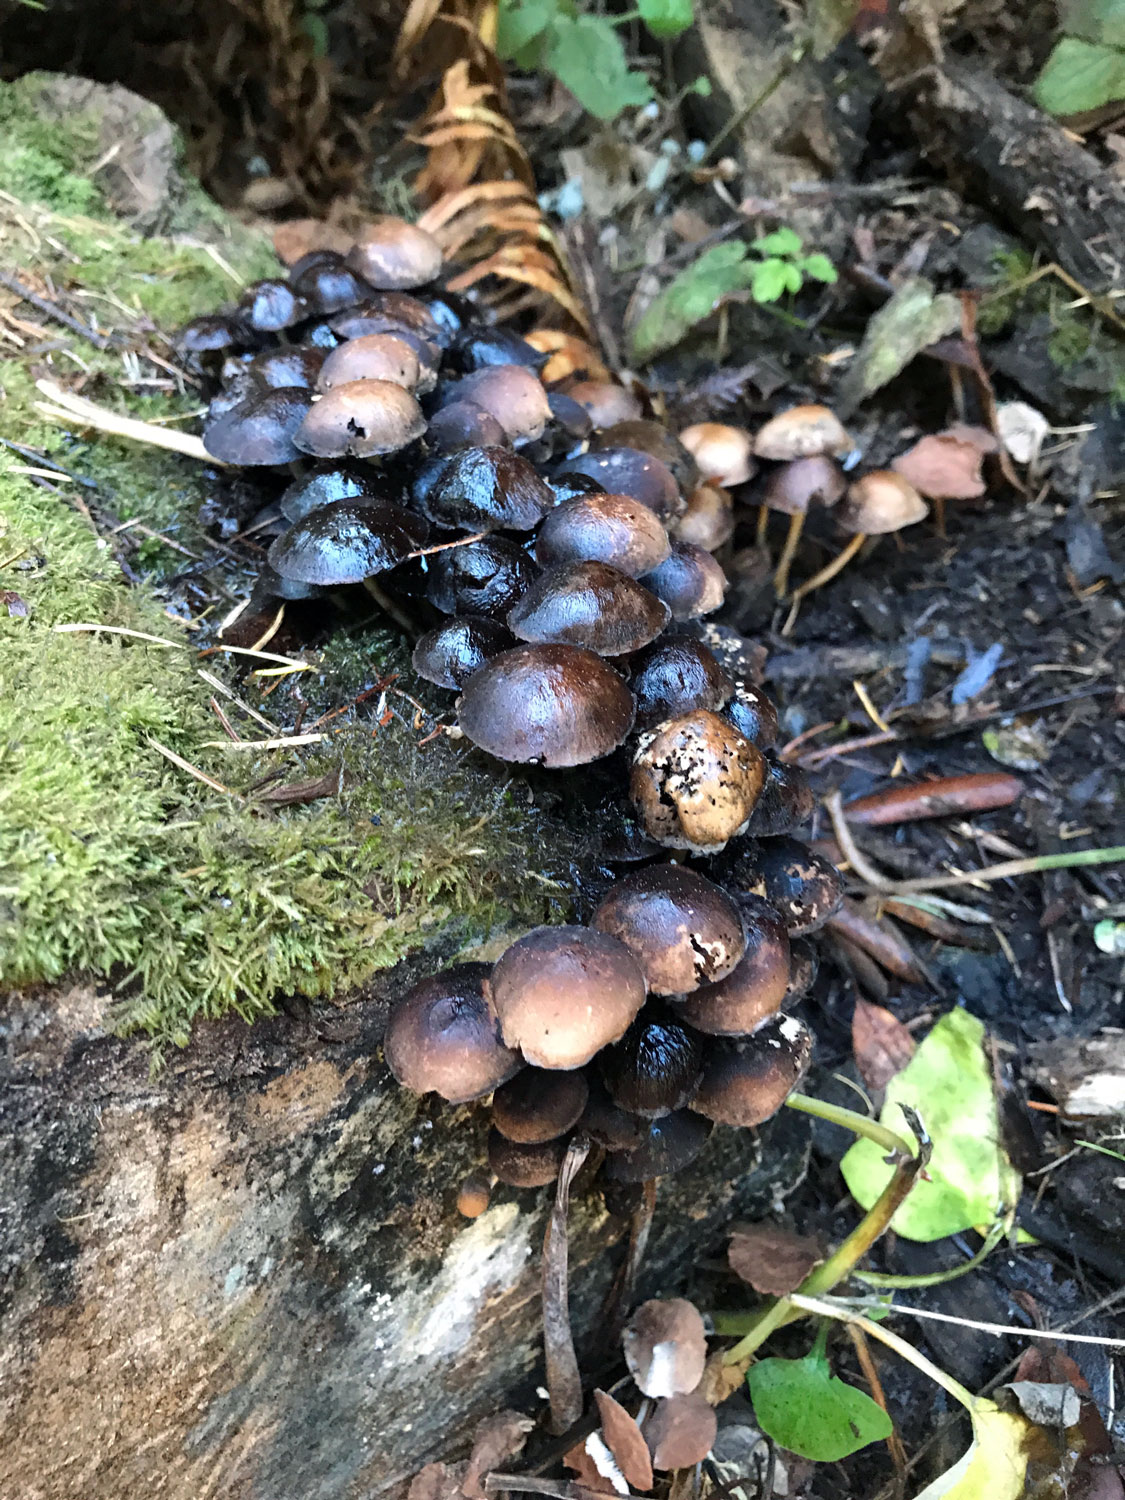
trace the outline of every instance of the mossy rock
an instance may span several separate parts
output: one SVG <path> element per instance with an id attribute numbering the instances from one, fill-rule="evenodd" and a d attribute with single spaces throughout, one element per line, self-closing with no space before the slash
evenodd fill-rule
<path id="1" fill-rule="evenodd" d="M 147 1031 L 159 1046 L 186 1041 L 195 1018 L 269 1013 L 281 996 L 341 997 L 424 943 L 450 951 L 492 931 L 563 915 L 570 830 L 508 787 L 501 769 L 442 737 L 422 747 L 411 700 L 430 691 L 410 680 L 400 644 L 386 631 L 360 629 L 301 657 L 309 670 L 283 679 L 252 675 L 224 652 L 203 660 L 193 644 L 250 584 L 199 520 L 217 484 L 214 472 L 180 455 L 56 425 L 37 410 L 36 379 L 48 378 L 129 415 L 182 422 L 200 405 L 171 372 L 166 336 L 189 317 L 229 301 L 239 285 L 277 267 L 267 235 L 228 220 L 183 173 L 178 138 L 157 109 L 123 90 L 36 74 L 0 88 L 0 222 L 7 273 L 103 335 L 95 344 L 1 287 L 7 321 L 0 431 L 9 446 L 0 451 L 0 984 L 25 987 L 79 973 L 114 986 L 116 1026 Z M 310 723 L 398 668 L 386 723 L 376 724 L 370 706 L 332 718 L 320 743 L 291 752 L 230 749 L 200 669 L 210 671 L 271 722 L 289 715 L 273 707 L 298 679 Z M 307 781 L 334 777 L 334 792 L 307 805 L 280 807 L 250 793 L 256 785 Z M 223 698 L 244 741 L 271 733 Z M 185 619 L 185 568 L 199 603 L 196 619 Z M 31 471 L 60 467 L 57 483 Z"/>

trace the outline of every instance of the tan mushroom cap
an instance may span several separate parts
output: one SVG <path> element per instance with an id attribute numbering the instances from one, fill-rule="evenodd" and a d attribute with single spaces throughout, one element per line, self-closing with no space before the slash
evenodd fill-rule
<path id="1" fill-rule="evenodd" d="M 623 941 L 640 963 L 652 994 L 681 996 L 733 973 L 743 954 L 747 940 L 738 906 L 723 888 L 679 864 L 649 866 L 618 881 L 595 910 L 590 925 Z"/>
<path id="2" fill-rule="evenodd" d="M 541 1068 L 570 1069 L 583 1067 L 599 1050 L 621 1038 L 645 1002 L 645 983 L 642 970 L 626 946 L 608 935 L 579 926 L 538 927 L 507 949 L 494 966 L 490 983 L 491 997 L 506 1045 L 520 1050 L 526 1060 Z"/>
<path id="3" fill-rule="evenodd" d="M 651 1456 L 653 1468 L 662 1472 L 689 1469 L 706 1458 L 717 1438 L 717 1416 L 715 1410 L 699 1391 L 657 1400 L 645 1420 L 643 1431 Z"/>
<path id="4" fill-rule="evenodd" d="M 684 512 L 670 522 L 669 530 L 678 540 L 714 553 L 732 537 L 735 526 L 733 502 L 728 491 L 716 484 L 703 483 L 695 488 L 688 497 Z"/>
<path id="5" fill-rule="evenodd" d="M 666 722 L 641 737 L 631 773 L 630 796 L 649 835 L 665 846 L 703 852 L 716 852 L 747 825 L 764 784 L 767 768 L 762 752 L 714 711 L 698 710 Z"/>
<path id="6" fill-rule="evenodd" d="M 728 975 L 685 996 L 676 1006 L 677 1017 L 697 1030 L 716 1035 L 739 1035 L 748 1033 L 780 1009 L 787 993 L 791 975 L 790 945 L 785 925 L 763 899 L 743 895 L 739 903 L 746 934 L 746 949 L 740 961 Z"/>
<path id="7" fill-rule="evenodd" d="M 381 379 L 364 379 L 333 387 L 313 405 L 294 435 L 293 442 L 302 452 L 321 458 L 380 456 L 398 451 L 422 435 L 426 428 L 425 419 L 415 397 L 400 385 Z"/>
<path id="8" fill-rule="evenodd" d="M 626 1363 L 635 1382 L 644 1395 L 655 1398 L 666 1398 L 693 1392 L 702 1379 L 707 1354 L 705 1329 L 701 1315 L 690 1301 L 681 1298 L 653 1299 L 642 1303 L 633 1314 L 623 1334 L 623 1346 Z"/>
<path id="9" fill-rule="evenodd" d="M 710 422 L 692 424 L 679 433 L 680 440 L 694 458 L 703 479 L 727 488 L 747 482 L 758 469 L 754 459 L 753 439 L 746 429 L 732 425 Z"/>
<path id="10" fill-rule="evenodd" d="M 923 520 L 928 513 L 928 506 L 914 486 L 901 475 L 890 470 L 876 470 L 860 477 L 849 486 L 847 497 L 836 516 L 842 529 L 853 534 L 874 535 L 894 532 Z"/>
<path id="11" fill-rule="evenodd" d="M 577 382 L 565 388 L 565 393 L 585 408 L 597 429 L 605 429 L 622 421 L 637 420 L 642 416 L 642 407 L 639 400 L 630 389 L 614 382 L 587 380 Z"/>
<path id="12" fill-rule="evenodd" d="M 831 507 L 844 497 L 847 486 L 842 470 L 833 460 L 824 454 L 789 461 L 771 473 L 763 491 L 762 501 L 771 509 L 788 515 L 805 514 L 813 506 Z"/>
<path id="13" fill-rule="evenodd" d="M 412 392 L 418 385 L 421 373 L 418 355 L 410 344 L 392 334 L 373 334 L 346 341 L 337 346 L 323 362 L 315 385 L 320 392 L 360 380 L 374 379 L 388 381 Z"/>
<path id="14" fill-rule="evenodd" d="M 951 433 L 925 435 L 911 449 L 892 460 L 891 469 L 910 483 L 920 495 L 932 500 L 955 500 L 979 498 L 987 491 L 982 472 L 982 462 L 985 451 L 976 443 Z"/>
<path id="15" fill-rule="evenodd" d="M 804 1073 L 811 1057 L 812 1038 L 807 1028 L 794 1016 L 782 1014 L 767 1019 L 753 1034 L 740 1038 L 716 1038 L 708 1045 L 701 1082 L 692 1103 L 692 1109 L 717 1123 L 746 1127 L 758 1126 L 779 1110 Z"/>
<path id="16" fill-rule="evenodd" d="M 347 264 L 377 290 L 406 290 L 422 286 L 434 280 L 442 269 L 443 255 L 440 245 L 428 232 L 397 217 L 383 215 L 371 222 L 358 237 L 346 256 Z"/>
<path id="17" fill-rule="evenodd" d="M 755 438 L 753 451 L 757 457 L 782 462 L 820 455 L 844 455 L 852 448 L 852 440 L 835 414 L 826 406 L 815 404 L 796 405 L 777 414 L 764 425 Z"/>
<path id="18" fill-rule="evenodd" d="M 538 439 L 551 419 L 552 415 L 546 390 L 541 381 L 533 371 L 522 365 L 508 364 L 488 366 L 463 377 L 455 388 L 457 400 L 469 400 L 489 413 L 500 423 L 509 439 L 514 442 Z"/>

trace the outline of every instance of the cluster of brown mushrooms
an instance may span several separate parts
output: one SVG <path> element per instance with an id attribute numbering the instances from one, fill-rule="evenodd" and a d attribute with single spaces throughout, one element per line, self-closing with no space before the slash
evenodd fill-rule
<path id="1" fill-rule="evenodd" d="M 792 408 L 750 435 L 708 424 L 676 436 L 644 415 L 634 391 L 602 380 L 545 388 L 535 342 L 485 322 L 476 306 L 440 287 L 441 249 L 422 229 L 389 217 L 372 223 L 346 256 L 314 250 L 281 277 L 249 287 L 233 311 L 195 320 L 180 333 L 181 357 L 216 384 L 203 439 L 216 459 L 289 480 L 255 525 L 273 537 L 258 588 L 261 599 L 307 599 L 362 583 L 393 617 L 438 620 L 416 638 L 412 660 L 420 676 L 456 693 L 456 731 L 499 760 L 566 769 L 602 760 L 627 782 L 631 809 L 606 864 L 627 867 L 582 925 L 537 928 L 511 945 L 495 964 L 460 964 L 419 983 L 393 1010 L 384 1044 L 389 1068 L 404 1086 L 457 1103 L 493 1096 L 489 1164 L 496 1178 L 521 1188 L 553 1181 L 575 1130 L 601 1146 L 608 1180 L 636 1184 L 682 1167 L 700 1153 L 715 1123 L 755 1127 L 778 1110 L 808 1064 L 812 1037 L 787 1010 L 811 985 L 816 959 L 805 939 L 834 913 L 842 897 L 836 869 L 790 836 L 813 809 L 804 775 L 776 757 L 777 711 L 753 681 L 753 648 L 733 631 L 705 621 L 723 602 L 727 576 L 713 554 L 732 534 L 730 488 L 747 480 L 755 455 L 775 462 L 762 501 L 799 517 L 813 504 L 834 504 L 847 488 L 835 460 L 850 442 L 825 407 Z M 914 487 L 892 472 L 852 483 L 845 504 L 852 530 L 882 528 L 873 487 L 893 491 L 902 521 L 926 510 Z"/>

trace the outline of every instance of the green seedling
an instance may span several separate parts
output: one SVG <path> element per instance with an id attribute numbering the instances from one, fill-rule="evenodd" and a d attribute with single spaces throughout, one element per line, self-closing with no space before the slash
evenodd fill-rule
<path id="1" fill-rule="evenodd" d="M 781 1447 L 817 1462 L 834 1462 L 892 1434 L 892 1424 L 886 1412 L 870 1397 L 832 1374 L 826 1353 L 828 1322 L 821 1323 L 810 1353 L 800 1360 L 767 1357 L 750 1367 L 747 1379 L 757 1419 L 762 1431 Z"/>

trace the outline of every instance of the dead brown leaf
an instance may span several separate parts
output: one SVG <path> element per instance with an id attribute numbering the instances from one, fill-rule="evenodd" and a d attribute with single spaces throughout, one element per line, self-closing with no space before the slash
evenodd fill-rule
<path id="1" fill-rule="evenodd" d="M 634 1490 L 649 1490 L 653 1487 L 654 1478 L 648 1446 L 634 1418 L 609 1394 L 599 1389 L 594 1393 L 604 1440 L 625 1480 Z"/>
<path id="2" fill-rule="evenodd" d="M 481 1422 L 475 1430 L 472 1450 L 460 1488 L 470 1500 L 484 1500 L 483 1480 L 488 1473 L 504 1465 L 523 1448 L 528 1434 L 534 1427 L 534 1421 L 516 1410 L 505 1409 Z"/>
<path id="3" fill-rule="evenodd" d="M 887 1009 L 857 998 L 853 1016 L 852 1037 L 853 1053 L 864 1084 L 873 1097 L 882 1094 L 890 1080 L 908 1064 L 916 1049 L 916 1043 L 904 1024 Z"/>
<path id="4" fill-rule="evenodd" d="M 784 1226 L 762 1223 L 734 1229 L 728 1251 L 728 1262 L 732 1270 L 755 1290 L 764 1295 L 783 1296 L 796 1289 L 810 1272 L 824 1257 L 823 1247 L 816 1238 L 801 1236 Z"/>
<path id="5" fill-rule="evenodd" d="M 344 783 L 343 766 L 320 777 L 299 782 L 268 787 L 257 794 L 256 800 L 276 806 L 284 806 L 306 804 L 322 798 L 339 795 Z"/>

